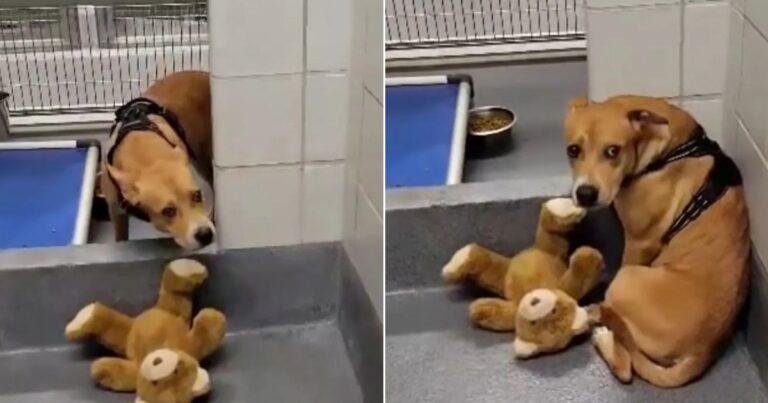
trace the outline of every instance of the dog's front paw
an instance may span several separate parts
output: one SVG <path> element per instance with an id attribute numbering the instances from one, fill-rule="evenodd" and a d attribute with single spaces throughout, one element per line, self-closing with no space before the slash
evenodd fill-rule
<path id="1" fill-rule="evenodd" d="M 571 226 L 581 221 L 586 214 L 586 209 L 583 208 L 576 205 L 571 198 L 556 198 L 548 201 L 544 204 L 544 208 L 549 212 L 554 220 L 559 224 L 563 226 Z"/>

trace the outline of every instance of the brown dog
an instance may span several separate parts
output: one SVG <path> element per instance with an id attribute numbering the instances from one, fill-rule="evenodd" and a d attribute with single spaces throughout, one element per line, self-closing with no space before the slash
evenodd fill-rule
<path id="1" fill-rule="evenodd" d="M 202 192 L 193 176 L 193 166 L 210 184 L 212 180 L 212 149 L 209 75 L 203 72 L 180 72 L 168 76 L 149 87 L 139 98 L 128 103 L 117 111 L 117 118 L 110 137 L 111 145 L 103 161 L 101 186 L 109 207 L 110 217 L 114 225 L 117 241 L 128 240 L 128 214 L 132 214 L 153 224 L 158 230 L 171 234 L 178 245 L 188 249 L 196 249 L 212 243 L 215 230 L 204 203 Z"/>
<path id="2" fill-rule="evenodd" d="M 738 171 L 710 140 L 703 140 L 704 147 L 718 152 L 697 154 L 687 149 L 696 133 L 704 131 L 688 113 L 663 99 L 633 96 L 618 96 L 597 104 L 582 98 L 573 100 L 565 121 L 565 137 L 574 179 L 573 197 L 581 206 L 614 205 L 624 227 L 625 247 L 622 266 L 609 288 L 601 307 L 603 327 L 594 330 L 593 343 L 614 374 L 624 382 L 630 381 L 633 371 L 656 386 L 669 387 L 682 385 L 700 376 L 714 359 L 719 345 L 729 336 L 747 291 L 749 242 L 748 215 Z M 699 201 L 709 206 L 689 215 L 689 203 L 694 199 L 694 209 Z M 710 191 L 725 182 L 721 192 Z M 680 217 L 686 218 L 680 228 Z"/>

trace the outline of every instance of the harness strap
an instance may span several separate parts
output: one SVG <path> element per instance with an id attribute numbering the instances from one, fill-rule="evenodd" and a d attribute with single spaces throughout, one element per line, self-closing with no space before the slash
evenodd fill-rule
<path id="1" fill-rule="evenodd" d="M 191 158 L 195 159 L 194 153 L 188 143 L 184 130 L 175 114 L 166 108 L 147 98 L 140 97 L 132 100 L 115 111 L 116 118 L 110 130 L 111 136 L 113 136 L 112 143 L 106 154 L 106 164 L 112 165 L 114 153 L 122 141 L 130 134 L 137 131 L 150 131 L 158 135 L 173 147 L 179 146 L 171 141 L 154 122 L 149 119 L 149 115 L 157 115 L 163 118 L 169 124 L 183 144 Z M 127 213 L 143 221 L 149 221 L 149 217 L 144 210 L 125 199 L 119 186 L 111 174 L 107 171 L 110 179 L 117 190 L 118 204 Z M 120 128 L 116 131 L 118 124 Z"/>
<path id="2" fill-rule="evenodd" d="M 625 179 L 622 186 L 627 186 L 639 177 L 646 174 L 660 170 L 668 164 L 684 158 L 696 158 L 704 156 L 713 156 L 714 162 L 704 182 L 683 209 L 681 213 L 677 216 L 662 237 L 662 241 L 665 245 L 670 242 L 672 238 L 689 224 L 694 221 L 705 211 L 722 197 L 730 187 L 741 185 L 742 179 L 738 168 L 731 158 L 724 153 L 716 142 L 708 138 L 704 129 L 699 124 L 690 139 L 674 149 L 663 157 L 653 162 L 640 172 Z"/>

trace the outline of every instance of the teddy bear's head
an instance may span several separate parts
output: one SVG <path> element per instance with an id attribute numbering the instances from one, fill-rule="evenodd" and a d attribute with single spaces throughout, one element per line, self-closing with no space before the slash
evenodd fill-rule
<path id="1" fill-rule="evenodd" d="M 166 349 L 159 349 L 148 354 L 140 364 L 137 385 L 137 397 L 134 403 L 189 403 L 196 397 L 206 394 L 210 389 L 210 382 L 208 373 L 198 365 L 197 360 L 180 350 Z"/>
<path id="2" fill-rule="evenodd" d="M 568 345 L 573 337 L 587 331 L 589 327 L 588 315 L 585 309 L 578 306 L 577 302 L 563 291 L 556 289 L 536 289 L 524 295 L 519 304 L 516 319 L 516 337 L 514 343 L 515 357 L 526 358 L 536 355 L 558 351 Z"/>

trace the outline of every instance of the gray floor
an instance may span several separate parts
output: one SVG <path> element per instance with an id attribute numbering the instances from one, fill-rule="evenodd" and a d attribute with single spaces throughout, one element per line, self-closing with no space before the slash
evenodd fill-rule
<path id="1" fill-rule="evenodd" d="M 521 178 L 536 178 L 567 174 L 568 167 L 562 140 L 562 122 L 568 101 L 573 97 L 587 94 L 587 68 L 585 60 L 574 60 L 542 63 L 459 67 L 387 72 L 390 76 L 407 75 L 427 75 L 457 73 L 467 73 L 473 77 L 475 93 L 474 106 L 499 105 L 512 109 L 519 117 L 515 127 L 513 148 L 507 153 L 497 157 L 485 159 L 468 159 L 465 163 L 464 182 L 480 182 Z"/>
<path id="2" fill-rule="evenodd" d="M 386 389 L 388 402 L 584 402 L 768 402 L 765 392 L 741 337 L 736 337 L 713 368 L 700 380 L 685 387 L 671 390 L 656 388 L 636 378 L 631 385 L 623 385 L 616 381 L 585 339 L 561 353 L 525 361 L 514 360 L 511 348 L 512 335 L 495 333 L 473 328 L 467 318 L 467 307 L 474 295 L 463 288 L 433 288 L 394 292 L 387 294 L 387 380 Z"/>
<path id="3" fill-rule="evenodd" d="M 276 327 L 229 335 L 220 351 L 213 356 L 208 366 L 212 379 L 212 393 L 206 401 L 225 402 L 357 402 L 363 399 L 352 368 L 346 356 L 343 338 L 336 324 L 330 321 L 308 324 Z M 0 354 L 0 373 L 10 375 L 0 377 L 0 388 L 3 403 L 82 402 L 129 403 L 134 401 L 134 395 L 113 393 L 96 388 L 90 381 L 88 368 L 91 361 L 101 355 L 80 347 L 67 347 L 59 349 L 18 351 Z"/>

